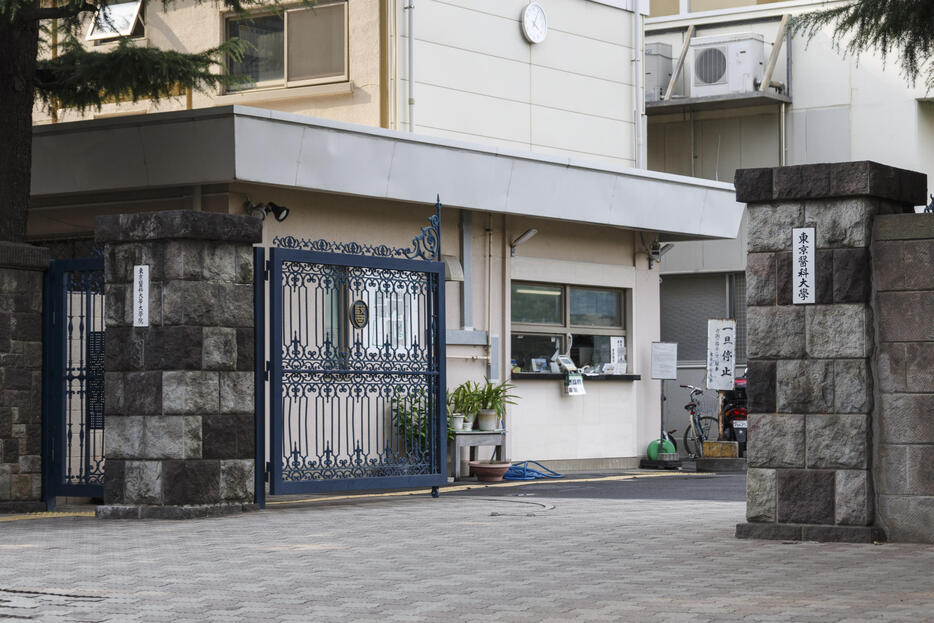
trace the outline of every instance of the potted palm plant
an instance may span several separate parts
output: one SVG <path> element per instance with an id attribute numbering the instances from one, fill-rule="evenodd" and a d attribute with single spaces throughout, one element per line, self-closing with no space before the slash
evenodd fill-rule
<path id="1" fill-rule="evenodd" d="M 509 393 L 515 386 L 505 382 L 495 386 L 489 379 L 485 379 L 484 384 L 475 386 L 474 394 L 477 411 L 478 425 L 481 430 L 492 431 L 498 429 L 499 421 L 505 414 L 505 408 L 507 404 L 516 404 L 515 399 L 519 397 Z M 477 475 L 478 480 L 485 482 L 500 481 L 511 465 L 510 461 L 496 461 L 492 460 L 471 461 L 469 465 L 473 473 Z"/>
<path id="2" fill-rule="evenodd" d="M 475 393 L 475 406 L 477 410 L 478 426 L 481 430 L 490 431 L 499 429 L 499 421 L 505 414 L 505 405 L 510 404 L 515 404 L 515 395 L 508 392 L 516 387 L 506 382 L 495 386 L 489 379 L 485 379 L 485 384 L 476 386 Z"/>

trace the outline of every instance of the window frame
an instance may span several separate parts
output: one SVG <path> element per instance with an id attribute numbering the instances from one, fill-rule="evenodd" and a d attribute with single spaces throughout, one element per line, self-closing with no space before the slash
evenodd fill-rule
<path id="1" fill-rule="evenodd" d="M 512 341 L 514 335 L 531 335 L 557 337 L 560 341 L 560 353 L 568 350 L 567 335 L 579 335 L 613 337 L 624 337 L 629 348 L 627 293 L 630 289 L 588 285 L 526 280 L 510 280 L 509 287 L 510 298 L 509 333 L 510 359 L 512 358 Z M 519 322 L 512 320 L 512 288 L 515 285 L 544 286 L 561 288 L 562 304 L 562 324 L 550 324 Z M 612 292 L 617 295 L 619 307 L 619 326 L 579 325 L 571 324 L 570 299 L 569 291 L 574 288 Z M 522 371 L 523 375 L 532 375 L 541 373 Z M 627 370 L 630 364 L 627 356 Z M 581 365 L 581 362 L 574 361 L 576 365 Z"/>
<path id="2" fill-rule="evenodd" d="M 133 18 L 129 22 L 129 30 L 124 32 L 116 31 L 109 31 L 105 33 L 95 34 L 98 22 L 98 16 L 105 7 L 99 7 L 91 17 L 85 38 L 85 41 L 90 42 L 95 45 L 111 43 L 119 40 L 132 38 L 137 39 L 145 38 L 146 34 L 145 29 L 145 21 L 143 15 L 143 0 L 128 0 L 130 1 L 110 4 L 108 7 L 118 4 L 135 4 L 135 8 L 132 14 Z M 136 32 L 139 26 L 143 32 L 137 34 Z"/>
<path id="3" fill-rule="evenodd" d="M 510 333 L 528 333 L 549 334 L 576 333 L 593 335 L 626 336 L 626 320 L 625 289 L 575 284 L 540 282 L 521 280 L 510 280 Z M 557 287 L 561 288 L 562 308 L 562 324 L 546 324 L 540 323 L 518 322 L 512 319 L 512 304 L 511 297 L 512 285 L 523 285 Z M 611 326 L 571 324 L 570 298 L 569 291 L 574 288 L 612 292 L 617 295 L 619 307 L 620 324 Z"/>
<path id="4" fill-rule="evenodd" d="M 279 11 L 273 10 L 266 10 L 250 13 L 249 18 L 257 18 L 278 15 L 282 15 L 283 33 L 282 42 L 283 73 L 281 78 L 273 80 L 267 80 L 250 84 L 241 88 L 229 87 L 225 88 L 225 94 L 237 94 L 257 91 L 339 83 L 350 81 L 350 72 L 349 5 L 349 0 L 330 0 L 310 7 L 302 5 L 284 8 Z M 339 76 L 293 80 L 288 80 L 289 72 L 289 14 L 307 11 L 313 11 L 339 5 L 343 7 L 343 26 L 344 34 L 343 57 L 343 73 Z M 223 16 L 222 26 L 223 40 L 227 41 L 230 37 L 229 26 L 232 22 L 241 21 L 247 19 L 234 13 L 229 13 Z M 231 70 L 229 62 L 224 70 L 230 74 Z"/>
<path id="5" fill-rule="evenodd" d="M 689 19 L 728 16 L 734 15 L 739 16 L 748 13 L 773 9 L 780 15 L 790 9 L 820 4 L 819 0 L 778 0 L 764 4 L 757 4 L 701 11 L 690 11 L 690 0 L 679 0 L 679 10 L 674 13 L 659 15 L 646 15 L 646 25 L 650 26 L 656 23 Z"/>

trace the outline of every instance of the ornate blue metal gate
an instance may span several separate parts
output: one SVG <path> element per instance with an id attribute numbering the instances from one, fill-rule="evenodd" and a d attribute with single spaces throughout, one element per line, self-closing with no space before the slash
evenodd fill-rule
<path id="1" fill-rule="evenodd" d="M 440 254 L 440 202 L 434 216 L 409 248 L 276 238 L 270 253 L 270 442 L 269 481 L 271 494 L 443 485 L 446 480 L 446 443 L 444 321 L 444 270 Z"/>
<path id="2" fill-rule="evenodd" d="M 104 452 L 103 443 L 104 421 L 104 259 L 53 260 L 46 275 L 44 299 L 44 348 L 43 417 L 44 421 L 43 450 L 43 496 L 49 508 L 54 509 L 56 496 L 103 497 Z"/>

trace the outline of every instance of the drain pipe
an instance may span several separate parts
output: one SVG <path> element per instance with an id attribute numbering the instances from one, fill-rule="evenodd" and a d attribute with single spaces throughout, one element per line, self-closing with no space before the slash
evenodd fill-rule
<path id="1" fill-rule="evenodd" d="M 414 68 L 414 11 L 415 7 L 414 0 L 409 0 L 408 4 L 403 8 L 408 12 L 407 16 L 408 36 L 408 105 L 409 131 L 414 133 L 415 123 Z"/>
<path id="2" fill-rule="evenodd" d="M 644 87 L 643 53 L 642 2 L 638 0 L 632 3 L 633 37 L 633 59 L 635 94 L 635 105 L 634 114 L 635 126 L 634 130 L 635 144 L 635 167 L 641 169 L 646 168 L 646 149 L 644 104 L 645 100 Z"/>

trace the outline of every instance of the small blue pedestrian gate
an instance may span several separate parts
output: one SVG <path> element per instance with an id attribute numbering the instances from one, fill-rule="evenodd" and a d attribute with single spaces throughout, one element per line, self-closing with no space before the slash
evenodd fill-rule
<path id="1" fill-rule="evenodd" d="M 54 509 L 56 496 L 103 498 L 104 455 L 104 261 L 102 256 L 88 259 L 53 260 L 46 275 L 44 290 L 43 383 L 43 498 L 50 510 Z"/>
<path id="2" fill-rule="evenodd" d="M 269 285 L 269 454 L 266 466 L 270 494 L 380 489 L 422 486 L 438 487 L 446 482 L 446 442 L 444 308 L 444 268 L 440 253 L 440 201 L 428 224 L 407 248 L 276 237 L 266 268 Z M 257 439 L 258 452 L 262 453 L 265 443 Z M 257 495 L 262 496 L 262 483 L 257 481 Z"/>

